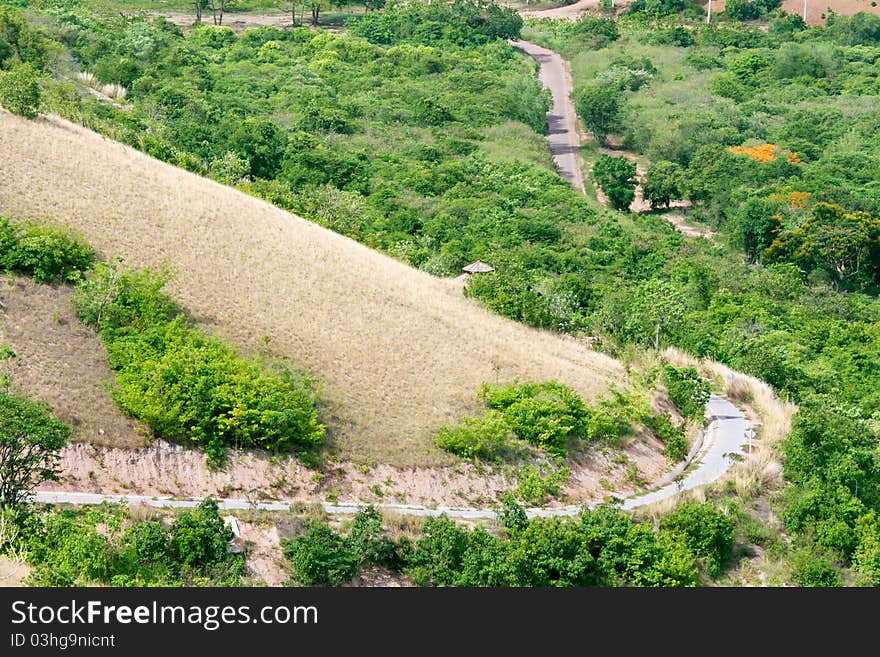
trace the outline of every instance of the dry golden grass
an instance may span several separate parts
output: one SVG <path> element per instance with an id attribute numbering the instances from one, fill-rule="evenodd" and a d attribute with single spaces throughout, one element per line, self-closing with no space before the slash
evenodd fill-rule
<path id="1" fill-rule="evenodd" d="M 46 220 L 78 230 L 104 257 L 123 256 L 131 267 L 157 267 L 165 263 L 178 273 L 169 290 L 203 328 L 250 352 L 267 343 L 273 353 L 305 367 L 323 381 L 324 413 L 333 445 L 343 458 L 408 466 L 449 463 L 449 458 L 433 446 L 433 434 L 441 424 L 455 422 L 476 408 L 475 392 L 483 381 L 560 379 L 589 399 L 603 392 L 610 381 L 621 383 L 625 376 L 620 364 L 572 339 L 531 329 L 488 312 L 450 282 L 415 270 L 346 238 L 241 193 L 166 164 L 55 117 L 28 121 L 0 112 L 0 211 L 21 219 Z"/>
<path id="2" fill-rule="evenodd" d="M 105 348 L 96 333 L 82 326 L 70 309 L 71 288 L 38 285 L 25 277 L 0 278 L 0 297 L 7 308 L 0 315 L 0 343 L 9 345 L 18 357 L 0 362 L 0 372 L 9 373 L 12 384 L 11 391 L 48 403 L 60 419 L 73 429 L 73 440 L 100 445 L 124 447 L 144 446 L 150 431 L 146 426 L 122 414 L 103 384 L 112 379 Z"/>

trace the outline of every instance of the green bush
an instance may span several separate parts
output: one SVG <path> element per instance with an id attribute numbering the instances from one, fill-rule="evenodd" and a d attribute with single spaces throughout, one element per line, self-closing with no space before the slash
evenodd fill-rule
<path id="1" fill-rule="evenodd" d="M 503 385 L 483 385 L 481 395 L 487 406 L 501 413 L 510 430 L 518 437 L 553 454 L 563 455 L 568 438 L 586 437 L 587 408 L 576 392 L 569 387 L 554 381 L 547 382 Z"/>
<path id="2" fill-rule="evenodd" d="M 300 536 L 282 540 L 283 555 L 288 559 L 294 579 L 302 585 L 311 586 L 319 585 L 328 586 L 338 586 L 349 582 L 354 576 L 357 570 L 358 556 L 346 540 L 337 534 L 325 523 L 309 522 L 304 533 Z"/>
<path id="3" fill-rule="evenodd" d="M 39 81 L 39 75 L 35 68 L 28 62 L 17 66 L 6 72 L 0 72 L 0 104 L 12 113 L 28 118 L 34 118 L 39 114 L 42 100 L 42 94 Z"/>
<path id="4" fill-rule="evenodd" d="M 550 498 L 557 497 L 570 476 L 570 471 L 560 460 L 552 464 L 544 464 L 538 465 L 528 464 L 521 466 L 517 469 L 517 487 L 513 492 L 515 497 L 532 506 L 542 506 Z"/>
<path id="5" fill-rule="evenodd" d="M 792 581 L 798 586 L 807 587 L 837 587 L 841 585 L 840 579 L 837 570 L 825 556 L 805 548 L 797 551 L 790 557 Z"/>
<path id="6" fill-rule="evenodd" d="M 648 414 L 644 419 L 644 423 L 651 431 L 664 445 L 664 454 L 671 460 L 675 462 L 681 461 L 686 457 L 688 445 L 684 425 L 677 426 L 673 423 L 671 414 L 667 412 L 661 415 Z"/>
<path id="7" fill-rule="evenodd" d="M 724 564 L 730 557 L 733 549 L 735 524 L 727 515 L 709 503 L 685 503 L 680 505 L 673 511 L 660 519 L 660 529 L 678 537 L 685 543 L 693 554 L 702 560 L 711 576 L 716 577 L 720 575 Z"/>
<path id="8" fill-rule="evenodd" d="M 161 291 L 168 273 L 122 271 L 116 265 L 99 265 L 80 285 L 72 304 L 84 322 L 99 329 L 108 349 L 111 367 L 117 372 L 112 394 L 120 407 L 147 423 L 157 434 L 166 438 L 191 442 L 204 448 L 213 463 L 222 463 L 224 446 L 278 450 L 293 448 L 301 452 L 312 452 L 322 441 L 324 426 L 318 422 L 315 406 L 316 391 L 311 381 L 304 376 L 297 378 L 285 369 L 269 369 L 257 361 L 240 357 L 234 349 L 189 327 L 172 300 Z"/>
<path id="9" fill-rule="evenodd" d="M 227 544 L 232 532 L 225 525 L 214 500 L 206 499 L 195 509 L 181 511 L 169 525 L 157 520 L 133 521 L 124 506 L 106 504 L 95 510 L 54 510 L 33 515 L 23 529 L 29 561 L 34 567 L 27 583 L 38 586 L 84 586 L 100 584 L 115 586 L 240 586 L 245 560 L 239 555 L 228 554 Z"/>
<path id="10" fill-rule="evenodd" d="M 677 368 L 668 364 L 663 367 L 662 379 L 667 388 L 670 398 L 684 418 L 692 421 L 701 422 L 705 412 L 705 405 L 710 397 L 710 383 L 701 377 L 693 367 Z"/>
<path id="11" fill-rule="evenodd" d="M 590 175 L 606 195 L 613 208 L 627 212 L 635 196 L 636 179 L 636 164 L 625 158 L 601 154 L 594 164 Z"/>
<path id="12" fill-rule="evenodd" d="M 491 460 L 499 456 L 506 446 L 511 432 L 502 414 L 497 411 L 490 411 L 480 416 L 465 418 L 460 425 L 452 427 L 442 427 L 438 432 L 436 443 L 440 448 L 464 458 L 475 458 Z"/>
<path id="13" fill-rule="evenodd" d="M 0 507 L 15 506 L 25 501 L 26 496 L 39 484 L 44 481 L 57 479 L 58 450 L 63 447 L 70 435 L 70 429 L 56 418 L 48 405 L 25 398 L 0 392 L 0 454 L 3 458 L 0 462 Z"/>
<path id="14" fill-rule="evenodd" d="M 74 237 L 66 230 L 46 225 L 29 223 L 13 225 L 0 215 L 0 268 L 19 272 L 29 275 L 39 283 L 68 282 L 76 281 L 95 259 L 94 251 L 88 246 Z"/>

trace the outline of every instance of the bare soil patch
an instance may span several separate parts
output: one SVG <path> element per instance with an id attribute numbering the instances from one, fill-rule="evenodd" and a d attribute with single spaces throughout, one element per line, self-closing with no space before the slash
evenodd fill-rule
<path id="1" fill-rule="evenodd" d="M 72 312 L 70 306 L 71 288 L 63 286 L 39 285 L 24 277 L 10 276 L 0 280 L 0 297 L 7 308 L 0 310 L 0 342 L 9 346 L 17 354 L 16 358 L 0 361 L 0 371 L 10 374 L 13 391 L 47 403 L 53 408 L 57 417 L 73 429 L 73 439 L 98 445 L 132 447 L 145 445 L 149 440 L 150 433 L 147 427 L 123 414 L 114 403 L 106 386 L 114 378 L 107 362 L 107 353 L 98 335 L 82 325 Z"/>

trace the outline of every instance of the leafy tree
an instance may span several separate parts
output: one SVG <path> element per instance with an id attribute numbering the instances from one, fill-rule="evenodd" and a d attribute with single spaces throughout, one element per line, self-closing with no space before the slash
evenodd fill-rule
<path id="1" fill-rule="evenodd" d="M 735 524 L 727 515 L 709 503 L 685 503 L 678 506 L 675 510 L 660 519 L 660 528 L 682 539 L 694 555 L 703 560 L 710 575 L 716 577 L 721 574 L 723 564 L 732 554 Z"/>
<path id="2" fill-rule="evenodd" d="M 249 172 L 252 177 L 270 179 L 279 171 L 287 144 L 287 139 L 275 123 L 267 120 L 257 119 L 247 119 L 233 134 L 230 140 L 230 147 L 249 162 Z"/>
<path id="3" fill-rule="evenodd" d="M 880 281 L 880 219 L 863 212 L 849 213 L 839 206 L 821 202 L 814 205 L 809 216 L 799 224 L 784 226 L 766 251 L 768 258 L 792 261 L 808 271 L 819 268 L 828 273 L 835 285 L 847 285 L 858 286 L 861 281 Z"/>
<path id="4" fill-rule="evenodd" d="M 35 68 L 29 63 L 24 63 L 18 65 L 6 72 L 0 72 L 0 102 L 8 111 L 26 118 L 34 118 L 39 114 L 41 105 L 41 91 L 39 81 L 39 75 Z"/>
<path id="5" fill-rule="evenodd" d="M 29 223 L 16 225 L 12 225 L 0 215 L 0 268 L 21 272 L 29 275 L 41 283 L 50 283 L 58 281 L 75 282 L 95 259 L 94 251 L 67 231 L 47 225 Z"/>
<path id="6" fill-rule="evenodd" d="M 777 210 L 771 202 L 761 197 L 752 197 L 740 206 L 733 218 L 733 232 L 738 243 L 752 262 L 756 262 L 764 251 L 772 242 L 781 225 L 781 220 Z"/>
<path id="7" fill-rule="evenodd" d="M 701 377 L 693 367 L 677 368 L 668 364 L 663 366 L 663 382 L 667 387 L 670 398 L 684 417 L 690 420 L 701 421 L 704 415 L 705 405 L 710 397 L 710 383 Z"/>
<path id="8" fill-rule="evenodd" d="M 498 512 L 498 516 L 501 523 L 509 532 L 513 532 L 524 529 L 528 524 L 529 521 L 524 508 L 518 504 L 514 495 L 506 491 L 502 497 L 502 502 Z"/>
<path id="9" fill-rule="evenodd" d="M 618 129 L 621 117 L 621 91 L 612 85 L 600 84 L 592 84 L 583 87 L 577 97 L 577 109 L 587 128 L 599 143 L 604 143 L 606 136 L 610 133 Z"/>
<path id="10" fill-rule="evenodd" d="M 683 169 L 676 163 L 665 161 L 660 161 L 650 164 L 646 171 L 643 186 L 643 197 L 650 202 L 652 208 L 663 206 L 668 208 L 671 201 L 683 197 L 685 188 L 685 175 Z"/>
<path id="11" fill-rule="evenodd" d="M 17 506 L 23 503 L 34 488 L 44 481 L 57 481 L 58 450 L 63 447 L 70 434 L 70 429 L 56 419 L 48 405 L 0 392 L 0 507 Z"/>
<path id="12" fill-rule="evenodd" d="M 627 211 L 635 196 L 636 178 L 636 165 L 626 158 L 602 154 L 592 168 L 591 177 L 607 196 L 611 204 L 616 210 Z"/>
<path id="13" fill-rule="evenodd" d="M 229 541 L 232 537 L 232 530 L 226 526 L 220 514 L 217 502 L 210 497 L 200 503 L 196 509 L 184 511 L 177 516 L 171 525 L 169 543 L 171 549 L 179 562 L 188 567 L 201 567 L 222 561 L 226 557 Z"/>
<path id="14" fill-rule="evenodd" d="M 309 522 L 304 533 L 296 538 L 282 540 L 283 554 L 290 561 L 292 575 L 297 582 L 307 586 L 323 585 L 338 586 L 350 581 L 357 571 L 358 557 L 345 539 L 337 534 L 325 523 Z"/>

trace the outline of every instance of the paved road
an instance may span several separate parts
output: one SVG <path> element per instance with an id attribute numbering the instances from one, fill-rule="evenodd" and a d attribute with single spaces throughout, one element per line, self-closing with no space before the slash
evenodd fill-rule
<path id="1" fill-rule="evenodd" d="M 742 454 L 746 441 L 745 432 L 749 425 L 741 411 L 727 400 L 713 395 L 706 408 L 707 425 L 701 447 L 693 457 L 691 470 L 678 480 L 661 482 L 652 491 L 624 499 L 621 508 L 632 509 L 671 497 L 683 491 L 715 481 L 727 471 L 735 461 L 730 454 Z M 168 497 L 49 491 L 40 491 L 33 496 L 34 501 L 42 503 L 65 503 L 85 505 L 96 505 L 105 502 L 125 502 L 132 506 L 141 504 L 161 508 L 190 508 L 199 504 L 203 498 L 177 499 Z M 467 519 L 486 519 L 496 517 L 495 511 L 488 508 L 441 507 L 431 508 L 413 505 L 377 504 L 376 508 L 411 516 L 438 516 L 442 514 L 452 517 Z M 221 510 L 246 510 L 289 511 L 297 504 L 284 501 L 268 501 L 253 503 L 245 499 L 226 498 L 217 500 Z M 583 510 L 581 504 L 555 508 L 530 508 L 525 511 L 529 517 L 572 516 Z M 332 514 L 354 514 L 367 504 L 319 502 L 326 512 Z"/>
<path id="2" fill-rule="evenodd" d="M 572 84 L 565 62 L 557 53 L 529 42 L 520 40 L 511 40 L 510 44 L 522 50 L 536 60 L 540 66 L 539 78 L 545 88 L 550 89 L 552 96 L 552 106 L 547 115 L 548 129 L 547 138 L 558 172 L 578 190 L 584 192 L 584 183 L 580 165 L 580 142 L 576 124 L 577 117 L 571 95 Z"/>

